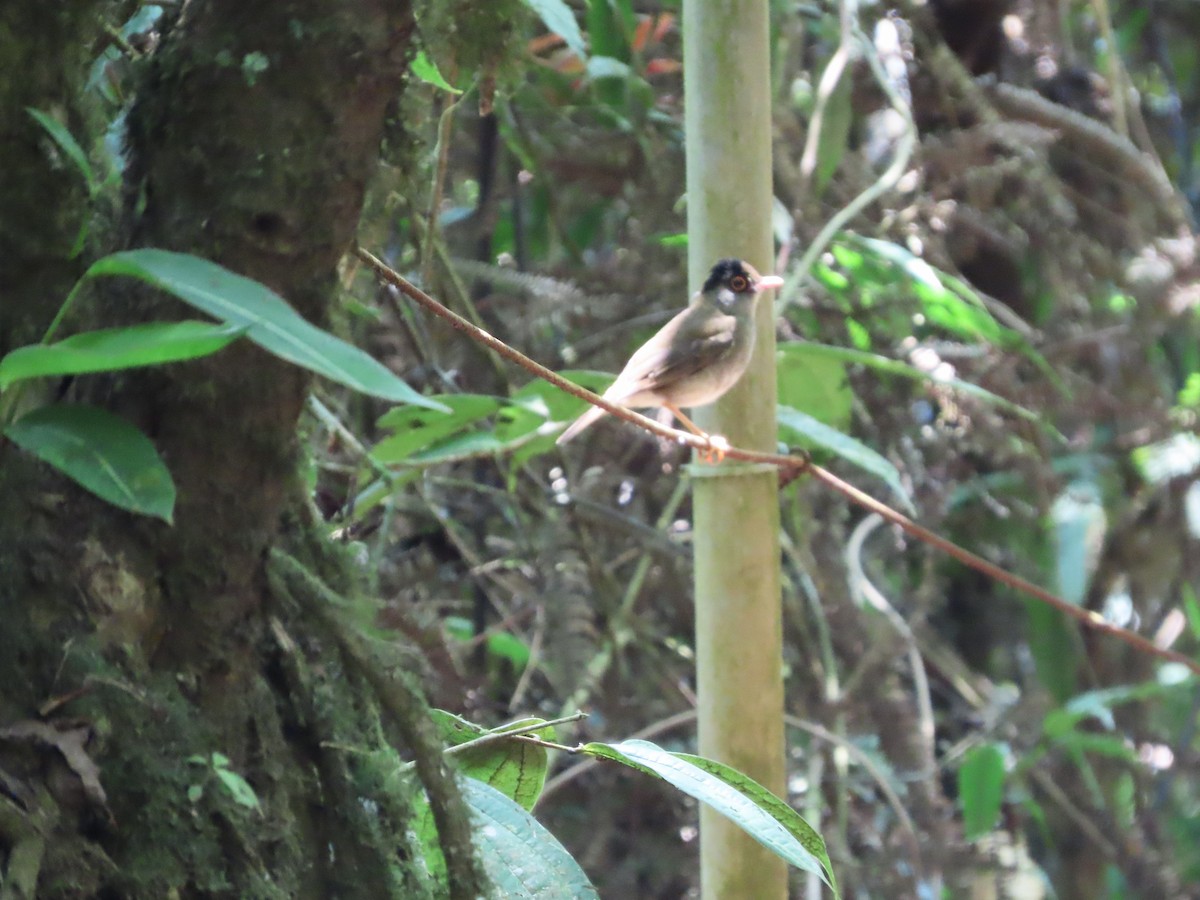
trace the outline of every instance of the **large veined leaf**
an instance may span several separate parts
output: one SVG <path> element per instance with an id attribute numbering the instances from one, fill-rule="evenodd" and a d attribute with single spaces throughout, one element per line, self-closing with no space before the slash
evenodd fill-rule
<path id="1" fill-rule="evenodd" d="M 532 809 L 543 788 L 548 762 L 546 747 L 510 738 L 506 740 L 490 740 L 454 753 L 455 766 L 460 773 L 488 784 L 528 810 Z M 501 734 L 518 729 L 549 741 L 558 740 L 553 725 L 530 732 L 526 729 L 545 720 L 531 718 L 511 722 L 494 729 L 484 729 L 453 714 L 440 710 L 430 710 L 445 743 L 457 747 L 490 735 Z"/>
<path id="2" fill-rule="evenodd" d="M 138 367 L 193 359 L 219 351 L 244 333 L 245 326 L 194 321 L 149 323 L 80 333 L 53 344 L 38 344 L 17 348 L 0 360 L 0 389 L 17 381 L 37 377 L 73 375 Z"/>
<path id="3" fill-rule="evenodd" d="M 497 890 L 490 896 L 500 900 L 560 900 L 564 898 L 595 898 L 599 896 L 578 864 L 552 834 L 547 830 L 520 804 L 487 783 L 468 777 L 461 777 L 457 782 L 469 809 L 473 826 L 473 842 L 486 874 Z M 435 881 L 445 884 L 446 868 L 431 810 L 426 797 L 422 794 L 417 800 L 413 826 L 417 841 L 423 852 L 425 866 Z"/>
<path id="4" fill-rule="evenodd" d="M 561 843 L 520 805 L 494 788 L 469 777 L 461 782 L 464 798 L 470 806 L 475 827 L 475 843 L 486 874 L 505 900 L 589 900 L 600 896 L 579 865 Z"/>
<path id="5" fill-rule="evenodd" d="M 307 322 L 282 297 L 265 286 L 210 261 L 191 255 L 150 248 L 115 253 L 94 263 L 84 278 L 127 275 L 161 288 L 214 318 L 246 329 L 247 338 L 277 356 L 358 391 L 396 402 L 409 403 L 445 411 L 445 406 L 418 393 L 387 368 L 360 349 Z"/>
<path id="6" fill-rule="evenodd" d="M 172 521 L 176 487 L 150 439 L 126 421 L 102 409 L 88 406 L 63 404 L 40 407 L 9 425 L 3 434 L 16 444 L 59 470 L 99 497 L 123 509 Z"/>
<path id="7" fill-rule="evenodd" d="M 797 868 L 816 874 L 837 894 L 836 881 L 823 839 L 794 809 L 751 778 L 721 763 L 689 754 L 668 752 L 648 741 L 628 740 L 617 744 L 588 743 L 581 752 L 619 762 L 660 778 L 687 794 L 711 806 L 737 824 L 756 840 Z"/>
<path id="8" fill-rule="evenodd" d="M 912 503 L 900 480 L 899 472 L 888 460 L 874 450 L 852 437 L 834 429 L 801 411 L 780 405 L 777 411 L 778 424 L 784 429 L 792 432 L 806 443 L 820 447 L 873 474 L 885 481 L 908 509 L 913 510 Z"/>

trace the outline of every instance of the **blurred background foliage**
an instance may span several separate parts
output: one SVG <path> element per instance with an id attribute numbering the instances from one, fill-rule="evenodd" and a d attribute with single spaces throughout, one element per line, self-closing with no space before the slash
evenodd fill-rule
<path id="1" fill-rule="evenodd" d="M 835 4 L 772 1 L 777 271 L 791 277 L 778 305 L 783 439 L 805 444 L 787 409 L 799 410 L 875 449 L 926 525 L 1119 624 L 1193 655 L 1200 641 L 1199 571 L 1191 559 L 1200 529 L 1197 313 L 1200 271 L 1192 225 L 1200 195 L 1200 9 L 1194 3 L 1015 0 Z M 1186 673 L 1095 635 L 909 540 L 802 477 L 782 490 L 792 802 L 824 833 L 846 897 L 999 897 L 1132 898 L 1196 896 L 1200 888 L 1200 803 L 1196 726 L 1200 689 Z M 455 411 L 449 417 L 322 389 L 308 424 L 313 492 L 333 535 L 357 545 L 388 604 L 378 623 L 422 647 L 432 702 L 488 726 L 524 714 L 591 713 L 573 738 L 646 736 L 673 750 L 693 747 L 689 510 L 683 451 L 609 421 L 559 453 L 552 424 L 577 414 L 580 402 L 536 381 L 378 287 L 348 256 L 341 328 Z M 418 3 L 421 55 L 390 138 L 391 159 L 373 186 L 359 239 L 446 303 L 532 357 L 594 388 L 686 299 L 680 4 L 666 0 L 470 3 Z M 670 789 L 562 760 L 537 811 L 608 897 L 675 898 L 695 891 L 696 809 Z M 908 138 L 914 152 L 892 187 L 850 220 L 804 274 L 795 265 L 831 216 L 885 174 Z M 821 462 L 892 503 L 905 500 L 834 451 L 817 450 Z M 873 53 L 912 117 L 902 116 L 867 64 Z M 840 46 L 848 53 L 842 78 L 823 78 Z"/>

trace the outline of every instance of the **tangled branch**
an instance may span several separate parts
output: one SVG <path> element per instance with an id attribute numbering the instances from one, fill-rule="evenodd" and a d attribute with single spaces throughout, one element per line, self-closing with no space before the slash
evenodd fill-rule
<path id="1" fill-rule="evenodd" d="M 725 457 L 745 462 L 771 465 L 793 474 L 807 472 L 857 505 L 884 518 L 908 534 L 996 581 L 1045 603 L 1083 626 L 1121 641 L 1142 653 L 1180 664 L 1200 676 L 1200 662 L 1184 654 L 1158 645 L 1144 636 L 1111 623 L 1095 611 L 1080 607 L 950 541 L 814 463 L 807 455 L 786 455 L 754 451 L 731 446 L 723 451 Z M 703 452 L 712 449 L 707 438 L 663 425 L 648 417 L 616 404 L 572 382 L 534 361 L 494 336 L 453 312 L 412 284 L 368 251 L 358 246 L 355 251 L 357 257 L 375 271 L 380 278 L 429 311 L 510 361 L 559 388 L 651 433 Z"/>

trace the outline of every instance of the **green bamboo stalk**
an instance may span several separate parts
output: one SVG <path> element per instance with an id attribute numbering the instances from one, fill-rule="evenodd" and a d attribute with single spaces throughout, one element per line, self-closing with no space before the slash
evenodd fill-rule
<path id="1" fill-rule="evenodd" d="M 784 798 L 785 785 L 777 476 L 774 468 L 729 463 L 693 466 L 699 752 L 738 768 Z M 772 211 L 768 0 L 684 0 L 683 17 L 690 284 L 697 290 L 715 259 L 727 256 L 743 257 L 764 272 L 772 272 Z M 705 900 L 765 900 L 787 897 L 787 871 L 782 861 L 717 813 L 701 809 L 701 890 Z M 769 295 L 758 307 L 755 359 L 740 383 L 714 406 L 697 414 L 700 426 L 740 447 L 773 450 L 776 444 L 774 318 Z"/>

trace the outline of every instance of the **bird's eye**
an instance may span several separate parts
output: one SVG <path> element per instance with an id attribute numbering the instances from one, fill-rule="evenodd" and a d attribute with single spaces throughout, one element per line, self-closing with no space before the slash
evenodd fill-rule
<path id="1" fill-rule="evenodd" d="M 732 290 L 737 293 L 744 292 L 750 287 L 748 277 L 738 274 L 732 277 L 729 283 Z"/>

